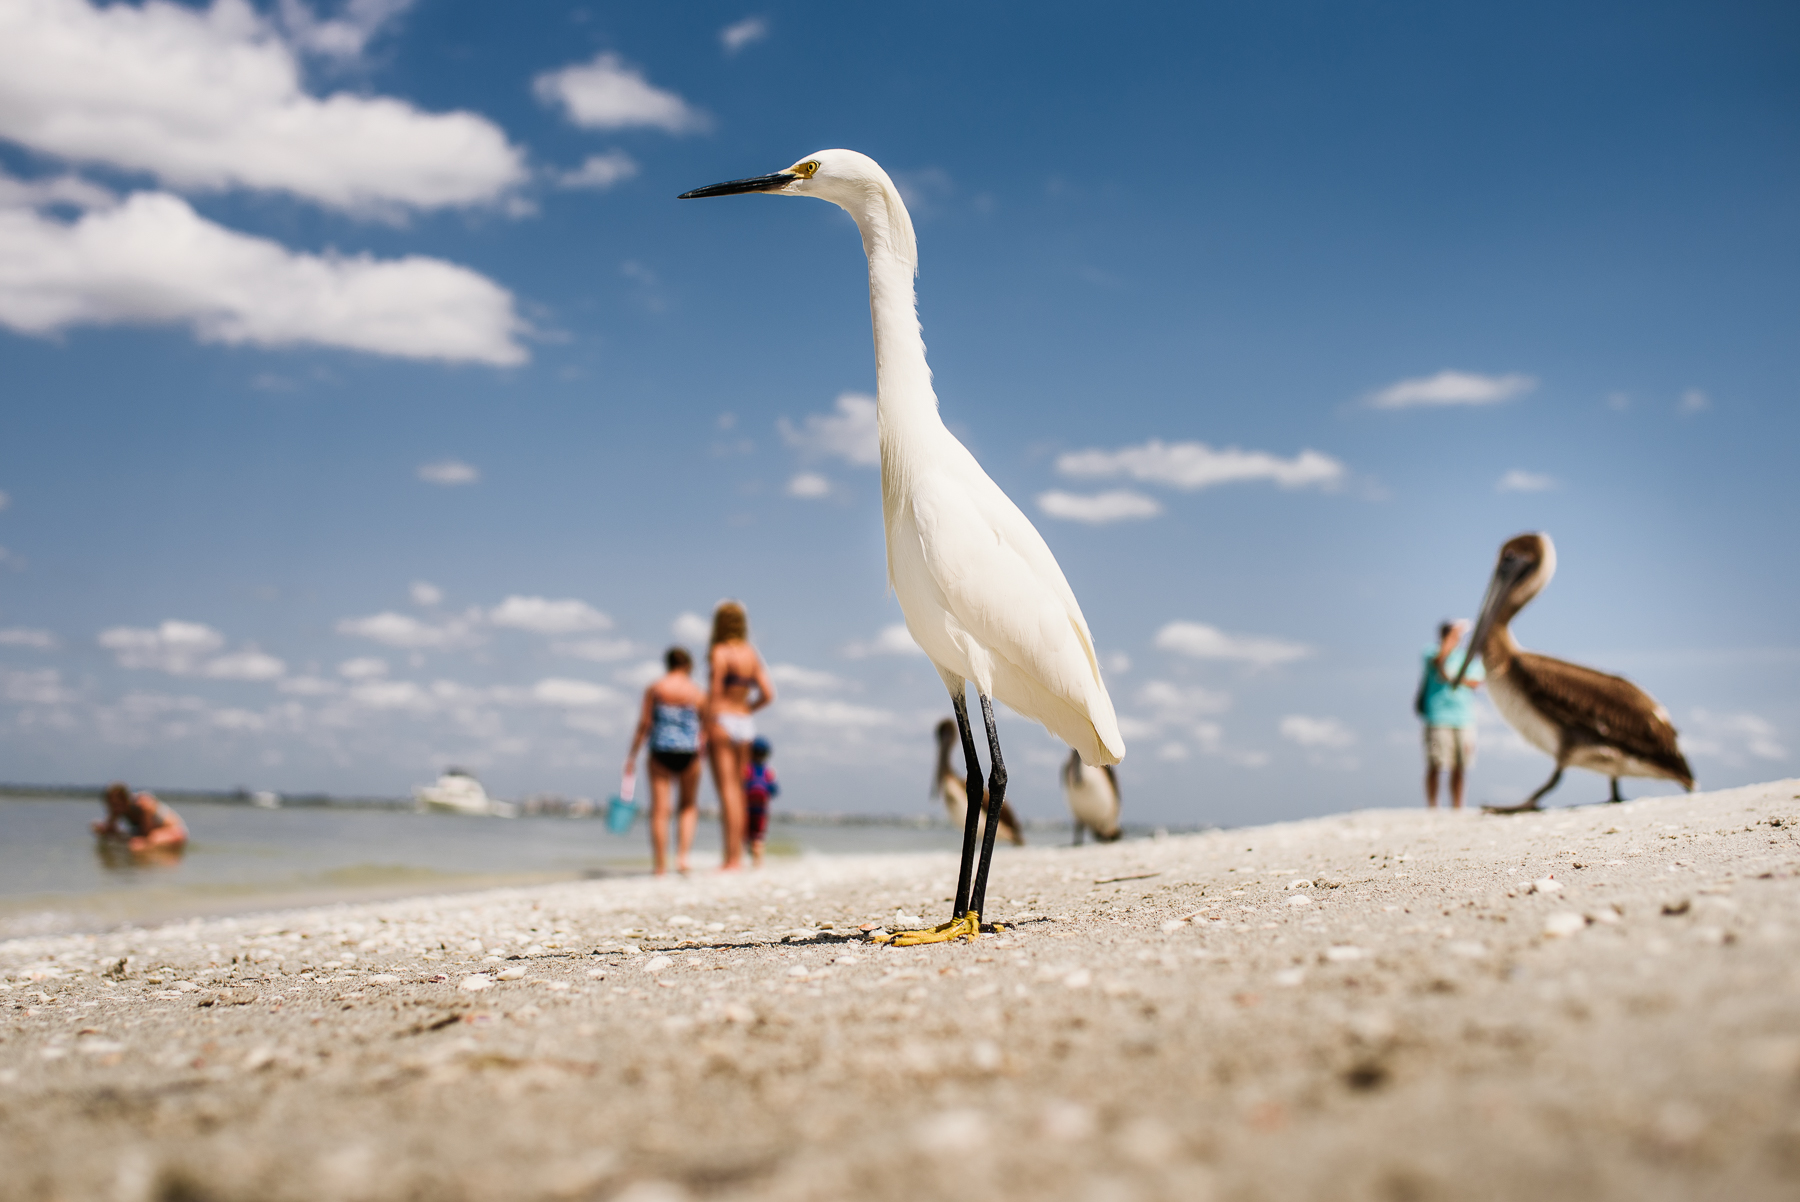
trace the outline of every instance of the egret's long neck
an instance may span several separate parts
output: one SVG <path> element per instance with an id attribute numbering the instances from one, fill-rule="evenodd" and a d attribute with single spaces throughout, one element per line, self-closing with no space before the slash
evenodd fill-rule
<path id="1" fill-rule="evenodd" d="M 914 279 L 917 263 L 916 244 L 909 215 L 898 193 L 888 185 L 871 187 L 854 207 L 847 205 L 859 228 L 867 256 L 880 418 L 885 433 L 891 425 L 897 431 L 911 427 L 916 419 L 938 424 L 937 406 L 916 309 Z"/>

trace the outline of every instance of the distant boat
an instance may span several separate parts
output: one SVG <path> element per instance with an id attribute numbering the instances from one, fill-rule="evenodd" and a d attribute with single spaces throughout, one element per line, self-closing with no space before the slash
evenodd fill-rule
<path id="1" fill-rule="evenodd" d="M 474 816 L 516 817 L 517 806 L 490 798 L 481 784 L 471 773 L 458 767 L 445 770 L 434 785 L 414 787 L 415 801 L 419 810 L 462 814 Z"/>
<path id="2" fill-rule="evenodd" d="M 270 809 L 281 809 L 281 797 L 277 792 L 263 790 L 254 792 L 250 796 L 251 804 L 257 808 Z"/>

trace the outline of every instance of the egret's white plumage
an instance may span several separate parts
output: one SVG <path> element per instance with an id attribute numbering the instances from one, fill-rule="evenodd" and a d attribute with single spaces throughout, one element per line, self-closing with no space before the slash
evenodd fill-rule
<path id="1" fill-rule="evenodd" d="M 912 223 L 899 191 L 877 162 L 855 151 L 823 150 L 771 175 L 725 183 L 683 194 L 686 199 L 751 192 L 818 197 L 846 210 L 858 226 L 866 252 L 876 361 L 880 455 L 889 578 L 912 636 L 936 666 L 961 713 L 965 682 L 1051 730 L 1090 764 L 1117 764 L 1126 750 L 1081 608 L 1042 536 L 941 421 L 917 314 L 913 284 L 919 258 Z M 973 895 L 979 902 L 986 867 Z M 990 750 L 998 745 L 990 724 Z"/>

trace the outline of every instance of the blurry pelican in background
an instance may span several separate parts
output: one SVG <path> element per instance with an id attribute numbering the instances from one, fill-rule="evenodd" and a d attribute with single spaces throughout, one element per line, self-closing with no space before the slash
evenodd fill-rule
<path id="1" fill-rule="evenodd" d="M 942 797 L 948 817 L 954 828 L 962 829 L 966 826 L 968 793 L 964 781 L 952 765 L 953 750 L 959 739 L 959 732 L 955 720 L 945 718 L 936 728 L 938 753 L 931 794 Z M 1022 829 L 1009 803 L 1003 801 L 999 812 L 997 834 L 1017 846 L 1025 844 Z M 978 838 L 985 825 L 986 815 L 978 815 Z"/>
<path id="2" fill-rule="evenodd" d="M 1093 766 L 1084 763 L 1078 753 L 1072 753 L 1060 772 L 1066 801 L 1074 818 L 1074 844 L 1081 845 L 1086 831 L 1091 831 L 1100 842 L 1116 841 L 1122 834 L 1119 820 L 1121 801 L 1116 775 L 1111 765 Z"/>

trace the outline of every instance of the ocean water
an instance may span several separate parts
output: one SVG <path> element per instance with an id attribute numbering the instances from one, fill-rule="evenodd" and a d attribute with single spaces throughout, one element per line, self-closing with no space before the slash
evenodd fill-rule
<path id="1" fill-rule="evenodd" d="M 98 803 L 64 799 L 0 798 L 0 937 L 140 925 L 185 917 L 498 886 L 645 873 L 650 869 L 648 835 L 642 819 L 628 835 L 612 835 L 598 819 L 535 817 L 508 820 L 378 809 L 304 807 L 264 810 L 246 805 L 185 802 L 178 808 L 191 833 L 187 852 L 166 862 L 140 860 L 99 846 L 88 825 L 104 813 Z M 777 823 L 770 829 L 770 856 L 864 852 L 955 851 L 960 839 L 948 827 L 848 826 Z M 718 822 L 702 819 L 692 860 L 698 871 L 718 865 Z"/>

